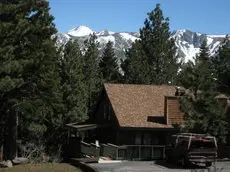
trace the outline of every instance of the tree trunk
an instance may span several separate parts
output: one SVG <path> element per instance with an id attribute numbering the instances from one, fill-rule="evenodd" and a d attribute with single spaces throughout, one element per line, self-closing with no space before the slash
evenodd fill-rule
<path id="1" fill-rule="evenodd" d="M 4 136 L 4 159 L 7 160 L 12 160 L 16 157 L 16 153 L 17 145 L 16 147 L 17 137 L 17 118 L 16 113 L 12 113 L 12 111 L 8 116 L 7 122 L 6 125 L 6 130 Z"/>

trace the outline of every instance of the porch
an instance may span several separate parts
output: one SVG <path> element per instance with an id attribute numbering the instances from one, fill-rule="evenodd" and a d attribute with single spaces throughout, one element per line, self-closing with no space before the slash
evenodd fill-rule
<path id="1" fill-rule="evenodd" d="M 82 141 L 81 144 L 80 149 L 82 154 L 85 155 L 92 157 L 107 157 L 111 159 L 118 160 L 149 160 L 164 159 L 165 155 L 164 153 L 165 151 L 165 145 L 117 145 L 109 143 L 107 144 L 100 144 L 98 147 L 96 144 L 92 143 L 87 143 Z"/>
<path id="2" fill-rule="evenodd" d="M 68 157 L 95 157 L 107 157 L 116 160 L 143 160 L 164 159 L 164 155 L 167 135 L 172 132 L 172 130 L 168 130 L 151 129 L 153 130 L 145 129 L 115 129 L 110 126 L 106 125 L 86 124 L 68 124 L 68 147 L 69 153 Z"/>

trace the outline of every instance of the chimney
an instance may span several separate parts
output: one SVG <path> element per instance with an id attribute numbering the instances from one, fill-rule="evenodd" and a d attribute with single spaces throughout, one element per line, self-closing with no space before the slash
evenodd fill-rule
<path id="1" fill-rule="evenodd" d="M 176 88 L 175 96 L 183 96 L 185 93 L 185 89 L 182 87 L 178 86 L 174 88 Z"/>

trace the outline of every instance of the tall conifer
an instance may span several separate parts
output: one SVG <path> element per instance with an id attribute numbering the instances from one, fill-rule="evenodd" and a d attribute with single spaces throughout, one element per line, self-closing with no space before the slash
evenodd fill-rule
<path id="1" fill-rule="evenodd" d="M 122 68 L 124 72 L 124 77 L 127 83 L 132 83 L 158 84 L 162 84 L 175 83 L 176 78 L 179 65 L 179 61 L 176 55 L 176 48 L 174 40 L 171 37 L 171 33 L 169 27 L 169 19 L 164 17 L 161 9 L 159 4 L 157 4 L 155 9 L 152 12 L 148 13 L 148 17 L 144 23 L 144 27 L 140 31 L 140 40 L 137 40 L 127 52 L 127 58 L 122 65 Z"/>
<path id="2" fill-rule="evenodd" d="M 215 69 L 216 73 L 216 77 L 217 81 L 218 91 L 225 94 L 230 94 L 230 41 L 228 36 L 226 36 L 226 38 L 222 46 L 220 47 L 218 52 L 216 56 L 213 57 L 213 62 Z"/>
<path id="3" fill-rule="evenodd" d="M 120 78 L 119 67 L 117 63 L 117 62 L 115 54 L 113 47 L 113 44 L 110 40 L 106 45 L 103 52 L 101 60 L 99 65 L 103 76 L 103 81 L 106 82 L 118 82 Z"/>
<path id="4" fill-rule="evenodd" d="M 0 4 L 0 99 L 2 103 L 0 107 L 1 115 L 7 116 L 8 130 L 10 134 L 5 136 L 6 143 L 5 147 L 7 159 L 12 159 L 15 155 L 15 148 L 9 144 L 15 138 L 15 119 L 17 114 L 22 122 L 21 126 L 23 131 L 27 133 L 23 135 L 27 139 L 31 139 L 36 136 L 39 136 L 35 138 L 41 141 L 47 140 L 42 137 L 49 127 L 53 126 L 55 115 L 61 105 L 60 100 L 61 96 L 59 88 L 59 78 L 56 66 L 57 62 L 56 54 L 55 39 L 50 38 L 57 32 L 53 23 L 53 18 L 49 13 L 49 5 L 47 1 L 43 0 L 15 0 L 11 1 L 1 1 Z"/>
<path id="5" fill-rule="evenodd" d="M 215 75 L 213 67 L 207 46 L 206 41 L 204 41 L 201 46 L 200 51 L 196 58 L 194 63 L 190 62 L 183 67 L 179 77 L 181 85 L 187 89 L 187 93 L 181 99 L 181 107 L 185 114 L 185 128 L 190 132 L 194 132 L 198 133 L 214 135 L 222 141 L 225 141 L 226 136 L 227 132 L 227 124 L 225 120 L 225 110 L 218 101 L 217 96 L 218 94 L 216 89 L 215 80 Z"/>
<path id="6" fill-rule="evenodd" d="M 87 97 L 87 89 L 85 80 L 84 67 L 84 58 L 81 51 L 77 41 L 74 41 L 70 40 L 65 46 L 64 51 L 64 55 L 62 59 L 61 60 L 61 81 L 63 93 L 63 102 L 65 106 L 64 117 L 65 125 L 66 123 L 77 122 L 82 121 L 86 119 L 88 114 Z"/>
<path id="7" fill-rule="evenodd" d="M 93 34 L 85 41 L 84 64 L 84 68 L 85 80 L 87 87 L 88 102 L 89 116 L 93 113 L 95 109 L 98 102 L 99 97 L 101 89 L 102 89 L 102 76 L 99 65 L 100 59 L 98 46 L 98 42 L 96 40 L 96 36 L 97 35 Z"/>

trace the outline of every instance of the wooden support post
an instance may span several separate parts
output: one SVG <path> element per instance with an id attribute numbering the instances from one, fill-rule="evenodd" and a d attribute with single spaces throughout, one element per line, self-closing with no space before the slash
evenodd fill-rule
<path id="1" fill-rule="evenodd" d="M 68 141 L 67 143 L 69 146 L 70 142 L 70 129 L 68 129 Z"/>
<path id="2" fill-rule="evenodd" d="M 16 148 L 15 153 L 15 158 L 19 157 L 18 156 L 18 144 L 17 146 L 18 142 L 17 139 L 18 141 L 18 125 L 19 121 L 18 116 L 18 112 L 16 112 L 16 117 L 15 121 L 16 119 L 15 126 L 16 124 L 15 129 L 15 150 Z"/>
<path id="3" fill-rule="evenodd" d="M 154 159 L 154 149 L 152 145 L 151 147 L 151 152 L 152 150 L 151 155 L 151 159 Z"/>
<path id="4" fill-rule="evenodd" d="M 139 160 L 141 160 L 141 146 L 137 146 L 139 147 Z"/>
<path id="5" fill-rule="evenodd" d="M 0 152 L 0 162 L 3 161 L 3 145 L 1 145 Z"/>

